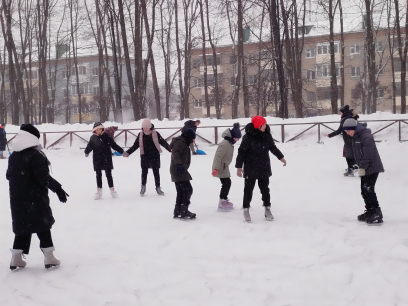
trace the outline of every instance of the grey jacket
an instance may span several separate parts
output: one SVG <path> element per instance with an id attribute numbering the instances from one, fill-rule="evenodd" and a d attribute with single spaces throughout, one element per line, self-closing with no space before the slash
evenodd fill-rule
<path id="1" fill-rule="evenodd" d="M 229 169 L 229 165 L 231 164 L 233 157 L 234 148 L 232 143 L 225 139 L 218 145 L 218 147 L 214 157 L 212 168 L 212 170 L 218 169 L 220 171 L 216 177 L 222 178 L 226 178 L 231 177 Z M 222 138 L 227 137 L 231 137 L 231 132 L 229 128 L 222 133 Z"/>
<path id="2" fill-rule="evenodd" d="M 371 133 L 371 130 L 366 128 L 366 124 L 357 123 L 356 130 L 353 139 L 352 145 L 353 147 L 354 157 L 359 167 L 366 170 L 366 176 L 374 173 L 384 172 L 384 168 L 378 151 L 373 137 Z"/>

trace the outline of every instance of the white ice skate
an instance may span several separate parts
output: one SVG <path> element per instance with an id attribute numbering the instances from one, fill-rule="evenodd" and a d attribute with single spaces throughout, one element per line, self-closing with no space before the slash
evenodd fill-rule
<path id="1" fill-rule="evenodd" d="M 249 212 L 249 208 L 244 208 L 244 220 L 247 222 L 251 222 L 251 218 Z"/>
<path id="2" fill-rule="evenodd" d="M 41 248 L 44 254 L 44 264 L 46 269 L 53 268 L 51 267 L 56 267 L 60 265 L 60 261 L 54 257 L 53 253 L 54 249 L 54 247 L 50 247 L 46 248 Z"/>
<path id="3" fill-rule="evenodd" d="M 223 212 L 227 212 L 232 210 L 233 208 L 233 204 L 227 200 L 223 199 L 220 199 L 219 202 L 218 207 L 218 211 Z"/>
<path id="4" fill-rule="evenodd" d="M 26 266 L 26 262 L 21 258 L 25 258 L 23 252 L 23 250 L 14 249 L 10 249 L 11 253 L 12 251 L 12 256 L 10 264 L 10 269 L 13 270 L 17 269 L 18 268 L 22 268 Z"/>
<path id="5" fill-rule="evenodd" d="M 112 187 L 111 186 L 110 191 L 112 198 L 117 198 L 118 196 L 117 192 L 114 190 L 114 187 Z"/>
<path id="6" fill-rule="evenodd" d="M 96 200 L 98 200 L 102 198 L 102 188 L 97 188 L 97 192 L 95 193 L 94 198 Z"/>
<path id="7" fill-rule="evenodd" d="M 274 220 L 274 216 L 272 214 L 270 210 L 270 207 L 265 207 L 265 216 L 266 220 L 270 221 Z"/>

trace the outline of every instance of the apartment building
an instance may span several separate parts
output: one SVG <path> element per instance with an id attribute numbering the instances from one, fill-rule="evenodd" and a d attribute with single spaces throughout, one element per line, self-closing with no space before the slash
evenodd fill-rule
<path id="1" fill-rule="evenodd" d="M 311 30 L 310 35 L 305 36 L 301 62 L 303 82 L 302 95 L 304 110 L 304 116 L 331 114 L 330 63 L 329 35 L 313 35 Z M 340 44 L 340 35 L 334 35 L 337 83 L 339 90 L 344 88 L 344 97 L 345 103 L 350 105 L 360 113 L 362 109 L 362 92 L 364 84 L 365 33 L 365 31 L 344 33 L 344 67 L 341 67 L 342 50 Z M 270 52 L 270 44 L 267 42 L 262 44 L 256 43 L 248 43 L 244 45 L 245 60 L 247 67 L 247 84 L 251 99 L 250 104 L 250 116 L 260 112 L 259 104 L 263 104 L 261 91 L 272 88 L 277 81 L 276 73 L 273 73 L 273 62 Z M 400 73 L 401 67 L 396 50 L 390 51 L 387 30 L 377 30 L 376 35 L 377 95 L 377 111 L 392 111 L 392 76 L 391 61 L 393 61 L 396 86 L 396 108 L 399 113 L 401 100 L 400 93 Z M 219 83 L 227 97 L 222 108 L 222 118 L 231 118 L 231 106 L 229 98 L 232 94 L 234 89 L 234 75 L 236 71 L 236 59 L 233 55 L 233 46 L 221 46 L 216 49 L 217 55 L 215 60 L 219 77 Z M 202 59 L 202 49 L 195 49 L 192 54 L 192 62 L 190 106 L 191 117 L 205 117 L 207 113 L 204 96 L 203 78 L 204 70 Z M 206 49 L 208 79 L 209 93 L 212 89 L 214 84 L 214 77 L 212 65 L 214 60 L 211 49 Z M 266 113 L 271 116 L 276 114 L 275 104 L 278 97 L 277 91 L 271 90 L 272 96 L 267 99 Z M 242 87 L 240 91 L 238 114 L 244 116 Z M 293 103 L 289 102 L 289 113 L 291 117 L 295 116 Z M 345 76 L 343 85 L 339 74 L 343 68 Z M 391 36 L 391 45 L 395 45 L 395 38 Z M 215 115 L 215 108 L 211 105 L 211 114 Z M 314 27 L 309 26 L 308 32 Z M 338 103 L 340 107 L 340 94 Z"/>

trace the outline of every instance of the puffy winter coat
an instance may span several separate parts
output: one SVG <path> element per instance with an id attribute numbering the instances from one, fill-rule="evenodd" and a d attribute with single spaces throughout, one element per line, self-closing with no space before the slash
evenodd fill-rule
<path id="1" fill-rule="evenodd" d="M 358 115 L 354 115 L 352 111 L 353 110 L 349 110 L 344 112 L 341 117 L 339 128 L 335 131 L 327 135 L 330 139 L 331 138 L 340 134 L 342 134 L 344 142 L 343 151 L 343 156 L 347 158 L 352 158 L 353 156 L 352 142 L 352 138 L 343 131 L 343 125 L 346 119 L 351 118 L 353 118 L 357 120 L 359 117 Z"/>
<path id="2" fill-rule="evenodd" d="M 217 176 L 215 177 L 224 178 L 232 177 L 229 170 L 229 165 L 231 164 L 233 157 L 234 147 L 230 140 L 224 139 L 218 146 L 213 161 L 212 170 L 218 169 L 219 171 Z M 231 139 L 231 132 L 229 128 L 223 132 L 222 136 L 223 138 L 227 137 Z"/>
<path id="3" fill-rule="evenodd" d="M 94 171 L 103 170 L 113 170 L 112 153 L 110 147 L 121 154 L 125 151 L 121 147 L 117 145 L 115 141 L 105 133 L 101 135 L 95 135 L 97 134 L 92 135 L 85 150 L 85 154 L 88 154 L 93 151 L 93 161 Z"/>
<path id="4" fill-rule="evenodd" d="M 8 161 L 8 167 L 6 177 L 9 181 L 10 202 L 13 232 L 18 235 L 22 235 L 47 231 L 51 228 L 55 221 L 49 204 L 48 189 L 55 192 L 62 186 L 49 175 L 48 160 L 42 152 L 38 150 L 39 142 L 37 137 L 25 131 L 20 131 L 12 143 L 13 152 Z"/>
<path id="5" fill-rule="evenodd" d="M 4 128 L 5 127 L 0 127 L 0 151 L 5 151 L 7 142 L 6 133 L 6 132 Z"/>
<path id="6" fill-rule="evenodd" d="M 378 151 L 373 137 L 370 129 L 367 129 L 365 124 L 357 123 L 356 130 L 354 135 L 352 138 L 352 142 L 354 157 L 359 168 L 365 169 L 367 175 L 375 173 L 384 172 L 384 168 Z"/>
<path id="7" fill-rule="evenodd" d="M 192 180 L 190 173 L 188 171 L 191 161 L 191 155 L 189 146 L 190 144 L 183 135 L 178 137 L 173 138 L 172 143 L 171 141 L 170 147 L 172 151 L 171 158 L 170 170 L 171 178 L 172 182 L 176 182 Z M 180 175 L 177 171 L 177 165 L 182 165 L 182 172 Z"/>
<path id="8" fill-rule="evenodd" d="M 261 132 L 259 129 L 255 129 L 253 124 L 249 123 L 245 128 L 246 134 L 242 137 L 242 142 L 238 150 L 238 155 L 236 159 L 236 168 L 243 168 L 244 177 L 250 179 L 264 179 L 269 178 L 272 174 L 269 153 L 270 152 L 276 156 L 280 161 L 284 156 L 276 146 L 272 137 L 269 126 L 267 124 L 265 132 Z"/>
<path id="9" fill-rule="evenodd" d="M 160 163 L 160 153 L 156 147 L 153 139 L 152 132 L 148 135 L 144 134 L 143 137 L 143 142 L 144 154 L 142 154 L 140 159 L 141 163 L 141 167 L 154 168 L 160 168 L 161 164 Z M 139 142 L 140 136 L 143 131 L 138 134 L 138 135 L 133 145 L 127 151 L 129 155 L 136 151 L 139 147 Z M 160 134 L 156 131 L 159 143 L 163 147 L 171 153 L 170 145 L 164 140 Z M 153 125 L 152 125 L 151 131 L 155 130 Z"/>
<path id="10" fill-rule="evenodd" d="M 189 128 L 193 129 L 196 133 L 197 127 L 195 124 L 197 122 L 193 120 L 189 120 L 184 123 L 184 127 L 182 128 L 182 132 L 183 132 Z"/>

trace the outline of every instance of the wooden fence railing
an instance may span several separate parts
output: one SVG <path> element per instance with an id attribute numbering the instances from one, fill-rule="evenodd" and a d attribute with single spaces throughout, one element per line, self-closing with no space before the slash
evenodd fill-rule
<path id="1" fill-rule="evenodd" d="M 321 126 L 333 131 L 335 130 L 326 124 L 338 124 L 338 121 L 332 121 L 330 122 L 293 123 L 268 124 L 272 127 L 280 126 L 281 136 L 280 140 L 275 139 L 275 141 L 282 143 L 286 143 L 294 140 L 306 132 L 316 127 L 317 135 L 317 143 L 321 142 Z M 69 138 L 71 148 L 74 136 L 79 138 L 85 142 L 89 141 L 77 134 L 82 133 L 88 133 L 87 137 L 91 134 L 92 130 L 85 130 L 83 131 L 75 131 L 39 132 L 42 135 L 43 147 L 47 149 L 56 145 L 68 136 Z M 210 144 L 218 144 L 219 138 L 219 128 L 229 128 L 232 126 L 228 126 L 203 126 L 198 127 L 197 137 Z M 388 120 L 366 120 L 361 122 L 382 122 L 387 124 L 376 131 L 372 131 L 373 136 L 374 135 L 398 123 L 398 141 L 408 141 L 402 139 L 402 124 L 408 124 L 408 119 L 390 119 Z M 116 138 L 124 134 L 125 142 L 125 147 L 127 147 L 128 139 L 129 134 L 136 137 L 140 130 L 141 129 L 119 129 L 114 138 Z M 286 141 L 285 134 L 292 126 L 307 126 L 304 130 L 287 140 Z M 200 129 L 214 129 L 214 142 L 210 141 L 199 134 Z M 177 130 L 165 139 L 168 140 L 172 137 L 181 132 L 182 127 L 162 127 L 154 129 L 161 130 Z M 59 138 L 50 144 L 47 143 L 47 134 L 64 134 Z M 16 137 L 17 133 L 9 133 L 6 135 L 15 135 L 7 141 L 8 143 L 12 142 L 15 137 Z M 241 130 L 245 130 L 244 126 Z"/>

